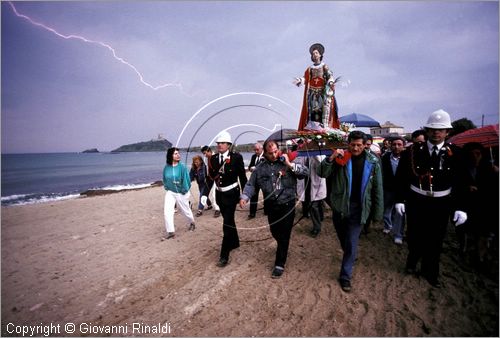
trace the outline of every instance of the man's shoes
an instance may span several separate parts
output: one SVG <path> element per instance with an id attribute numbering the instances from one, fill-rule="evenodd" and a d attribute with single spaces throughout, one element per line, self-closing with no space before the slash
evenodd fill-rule
<path id="1" fill-rule="evenodd" d="M 189 231 L 194 231 L 195 229 L 195 223 L 191 223 L 189 226 L 189 230 L 188 228 Z"/>
<path id="2" fill-rule="evenodd" d="M 217 266 L 220 267 L 226 267 L 224 266 L 228 265 L 228 258 L 225 258 L 221 257 L 217 263 Z"/>
<path id="3" fill-rule="evenodd" d="M 202 216 L 203 212 L 202 210 L 198 210 L 195 215 L 197 217 L 198 217 Z"/>
<path id="4" fill-rule="evenodd" d="M 395 238 L 394 241 L 394 243 L 398 245 L 402 245 L 403 244 L 403 240 L 400 238 Z"/>
<path id="5" fill-rule="evenodd" d="M 163 236 L 162 241 L 165 240 L 170 239 L 175 237 L 175 233 L 173 232 L 168 232 L 166 237 L 164 237 Z"/>
<path id="6" fill-rule="evenodd" d="M 215 210 L 214 214 L 214 218 L 216 218 L 220 216 L 220 210 Z"/>
<path id="7" fill-rule="evenodd" d="M 275 266 L 272 272 L 271 278 L 276 279 L 280 278 L 282 275 L 284 271 L 284 268 L 279 266 Z"/>
<path id="8" fill-rule="evenodd" d="M 339 279 L 339 281 L 341 288 L 344 292 L 350 292 L 351 290 L 351 284 L 349 280 L 341 279 Z"/>
<path id="9" fill-rule="evenodd" d="M 256 217 L 256 215 L 254 214 L 249 214 L 247 218 L 248 219 L 252 219 Z"/>
<path id="10" fill-rule="evenodd" d="M 383 233 L 385 234 L 389 234 L 391 231 L 391 229 L 383 229 Z"/>
<path id="11" fill-rule="evenodd" d="M 321 230 L 314 229 L 310 231 L 310 233 L 311 237 L 315 238 L 319 235 L 320 231 Z"/>

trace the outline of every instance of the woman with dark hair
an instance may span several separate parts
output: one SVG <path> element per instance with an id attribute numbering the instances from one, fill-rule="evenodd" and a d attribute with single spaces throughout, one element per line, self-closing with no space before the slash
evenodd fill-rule
<path id="1" fill-rule="evenodd" d="M 203 203 L 201 202 L 201 198 L 206 190 L 208 190 L 208 186 L 206 181 L 207 171 L 206 167 L 200 155 L 195 155 L 192 159 L 192 166 L 189 174 L 191 182 L 196 180 L 199 188 L 199 198 L 200 198 L 196 215 L 198 217 L 202 215 L 204 207 Z M 211 201 L 207 198 L 207 203 L 209 210 L 211 207 Z"/>
<path id="2" fill-rule="evenodd" d="M 190 221 L 189 231 L 195 231 L 195 225 L 193 215 L 189 203 L 191 182 L 188 171 L 184 164 L 180 162 L 181 157 L 178 148 L 173 147 L 168 149 L 166 157 L 166 164 L 163 171 L 163 182 L 166 192 L 164 206 L 164 215 L 167 233 L 167 236 L 163 239 L 169 239 L 175 237 L 174 217 L 175 207 L 176 203 L 183 215 Z"/>

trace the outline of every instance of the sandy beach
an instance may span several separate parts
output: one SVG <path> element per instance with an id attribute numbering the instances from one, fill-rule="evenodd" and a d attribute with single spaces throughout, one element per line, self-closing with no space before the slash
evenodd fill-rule
<path id="1" fill-rule="evenodd" d="M 406 246 L 396 246 L 381 230 L 381 224 L 373 224 L 370 233 L 361 237 L 351 294 L 342 292 L 336 280 L 341 261 L 341 251 L 328 213 L 319 238 L 309 237 L 310 220 L 304 218 L 294 226 L 286 270 L 281 279 L 270 279 L 275 253 L 275 242 L 270 235 L 265 216 L 259 211 L 255 219 L 247 221 L 247 211 L 237 211 L 237 223 L 242 244 L 231 255 L 230 264 L 224 268 L 217 267 L 222 230 L 222 218 L 213 218 L 213 210 L 198 218 L 196 232 L 187 232 L 187 223 L 180 214 L 176 215 L 176 239 L 160 241 L 165 232 L 163 217 L 163 187 L 154 187 L 135 191 L 42 204 L 2 207 L 2 336 L 20 336 L 23 328 L 43 330 L 42 325 L 54 336 L 353 336 L 498 336 L 498 257 L 494 257 L 496 266 L 492 274 L 479 274 L 457 262 L 453 228 L 448 234 L 441 262 L 442 289 L 433 288 L 423 279 L 402 273 L 407 252 Z"/>

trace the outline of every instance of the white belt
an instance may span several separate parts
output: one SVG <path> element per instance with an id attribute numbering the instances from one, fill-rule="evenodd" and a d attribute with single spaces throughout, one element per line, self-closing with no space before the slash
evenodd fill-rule
<path id="1" fill-rule="evenodd" d="M 238 183 L 233 183 L 233 184 L 223 187 L 218 187 L 217 185 L 216 189 L 221 192 L 225 192 L 230 190 L 238 186 Z"/>
<path id="2" fill-rule="evenodd" d="M 409 187 L 415 192 L 422 195 L 430 197 L 443 197 L 449 195 L 451 192 L 451 188 L 441 191 L 429 191 L 420 189 L 412 185 Z"/>

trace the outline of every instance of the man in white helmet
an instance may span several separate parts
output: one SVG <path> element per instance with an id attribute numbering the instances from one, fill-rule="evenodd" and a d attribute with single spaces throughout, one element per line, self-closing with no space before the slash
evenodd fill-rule
<path id="1" fill-rule="evenodd" d="M 437 110 L 430 115 L 424 128 L 427 136 L 427 141 L 413 143 L 407 151 L 403 152 L 396 173 L 396 210 L 401 216 L 406 212 L 407 222 L 407 239 L 409 251 L 405 269 L 406 273 L 415 274 L 418 263 L 421 259 L 421 269 L 420 274 L 433 286 L 438 288 L 442 285 L 439 280 L 439 266 L 440 254 L 451 214 L 455 227 L 466 222 L 467 216 L 464 210 L 464 197 L 465 186 L 458 178 L 460 173 L 463 169 L 463 162 L 460 155 L 460 149 L 444 141 L 452 127 L 449 114 L 442 110 Z"/>
<path id="2" fill-rule="evenodd" d="M 238 153 L 230 151 L 232 143 L 231 136 L 228 132 L 224 131 L 218 135 L 216 140 L 218 153 L 210 157 L 209 174 L 207 178 L 209 186 L 215 183 L 216 193 L 216 201 L 220 208 L 221 213 L 223 217 L 223 237 L 219 260 L 217 264 L 220 268 L 228 265 L 230 251 L 239 247 L 239 239 L 235 221 L 235 211 L 240 198 L 240 193 L 247 181 L 246 173 L 242 156 Z"/>

